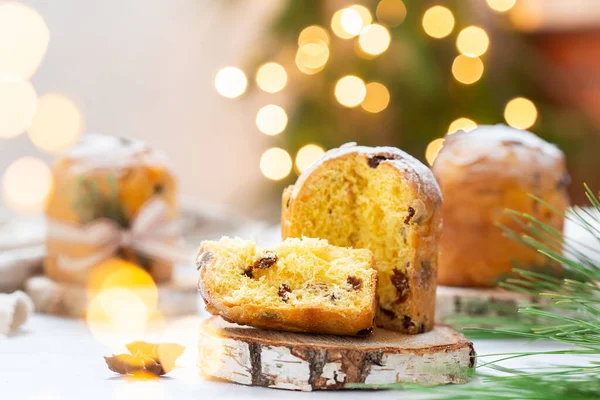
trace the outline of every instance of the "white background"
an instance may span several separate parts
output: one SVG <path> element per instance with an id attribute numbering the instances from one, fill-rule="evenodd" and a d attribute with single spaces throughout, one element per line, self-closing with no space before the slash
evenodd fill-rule
<path id="1" fill-rule="evenodd" d="M 265 36 L 269 20 L 280 4 L 279 0 L 175 0 L 110 0 L 92 1 L 70 0 L 22 0 L 24 4 L 32 5 L 44 18 L 51 34 L 47 55 L 31 81 L 39 95 L 49 92 L 63 93 L 75 101 L 84 114 L 87 131 L 144 139 L 165 152 L 179 178 L 181 191 L 184 196 L 238 208 L 250 214 L 265 188 L 274 185 L 262 176 L 258 166 L 261 153 L 276 143 L 257 130 L 254 121 L 257 110 L 264 104 L 280 101 L 282 94 L 270 95 L 256 91 L 236 100 L 226 99 L 217 94 L 212 83 L 219 68 L 230 65 L 246 68 L 251 49 L 257 48 Z M 24 134 L 16 138 L 0 141 L 0 175 L 13 160 L 24 155 L 42 156 L 49 162 L 52 157 L 39 153 Z M 248 70 L 249 79 L 253 79 L 254 71 Z"/>

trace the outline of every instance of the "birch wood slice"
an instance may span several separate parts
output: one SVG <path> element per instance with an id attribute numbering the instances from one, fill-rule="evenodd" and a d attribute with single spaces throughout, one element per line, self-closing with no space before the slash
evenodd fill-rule
<path id="1" fill-rule="evenodd" d="M 450 323 L 452 317 L 460 316 L 483 317 L 511 317 L 516 319 L 521 317 L 518 313 L 518 309 L 529 304 L 537 303 L 538 301 L 535 297 L 529 296 L 521 293 L 513 292 L 500 288 L 466 288 L 460 287 L 438 286 L 436 296 L 436 322 L 446 324 Z M 470 324 L 470 326 L 474 326 L 478 324 Z"/>
<path id="2" fill-rule="evenodd" d="M 417 335 L 407 335 L 378 328 L 369 338 L 348 337 L 269 331 L 227 323 L 219 317 L 212 317 L 201 325 L 199 337 L 199 357 L 198 364 L 202 372 L 210 376 L 241 384 L 281 389 L 306 391 L 332 389 L 349 389 L 354 384 L 382 385 L 403 382 L 431 384 L 465 383 L 468 379 L 476 364 L 476 354 L 472 343 L 449 327 L 437 326 L 430 332 Z"/>
<path id="3" fill-rule="evenodd" d="M 91 299 L 85 287 L 77 285 L 55 281 L 45 276 L 36 276 L 26 280 L 25 291 L 31 298 L 37 312 L 75 318 L 84 318 Z M 157 311 L 163 316 L 176 316 L 195 313 L 197 312 L 198 293 L 195 281 L 181 282 L 174 281 L 164 284 L 158 285 L 158 296 Z"/>

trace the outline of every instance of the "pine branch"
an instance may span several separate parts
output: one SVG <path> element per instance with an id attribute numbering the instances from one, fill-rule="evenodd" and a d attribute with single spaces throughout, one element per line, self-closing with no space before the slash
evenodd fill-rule
<path id="1" fill-rule="evenodd" d="M 519 315 L 526 317 L 517 319 L 513 316 L 489 317 L 476 317 L 464 316 L 453 318 L 452 323 L 471 324 L 484 323 L 495 328 L 466 328 L 465 333 L 471 336 L 490 338 L 501 338 L 510 337 L 552 341 L 568 346 L 563 350 L 502 353 L 478 355 L 480 361 L 475 376 L 477 381 L 461 386 L 444 386 L 426 387 L 418 385 L 396 384 L 383 386 L 389 389 L 400 389 L 427 394 L 436 399 L 558 399 L 585 399 L 598 398 L 600 391 L 600 266 L 579 250 L 572 247 L 582 245 L 566 242 L 563 234 L 530 215 L 507 210 L 510 216 L 515 217 L 522 231 L 518 232 L 501 226 L 506 236 L 544 255 L 551 261 L 560 263 L 567 277 L 558 277 L 551 273 L 516 268 L 513 275 L 502 283 L 503 287 L 535 297 L 537 303 L 519 308 Z M 581 356 L 581 364 L 528 368 L 508 368 L 502 364 L 507 361 L 549 355 Z M 573 218 L 590 234 L 596 237 L 600 220 L 600 202 L 586 185 L 586 193 L 597 214 L 586 212 L 585 217 L 575 211 Z M 538 198 L 541 205 L 549 206 Z"/>

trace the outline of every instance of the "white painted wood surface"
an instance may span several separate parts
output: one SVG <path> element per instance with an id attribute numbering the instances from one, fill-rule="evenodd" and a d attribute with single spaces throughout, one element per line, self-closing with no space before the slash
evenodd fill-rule
<path id="1" fill-rule="evenodd" d="M 424 398 L 412 392 L 380 391 L 375 393 L 371 391 L 315 391 L 310 393 L 276 390 L 240 385 L 213 379 L 200 375 L 196 366 L 197 361 L 198 317 L 189 316 L 165 321 L 165 325 L 151 326 L 145 340 L 170 340 L 186 346 L 186 352 L 178 359 L 176 369 L 158 381 L 131 381 L 118 376 L 107 369 L 103 357 L 125 349 L 108 348 L 91 335 L 84 321 L 35 314 L 22 329 L 0 342 L 0 399 L 5 400 L 128 400 L 134 399 L 155 400 L 193 400 L 204 399 L 215 400 L 244 399 L 279 400 L 369 400 L 375 398 L 379 400 L 406 400 Z M 479 355 L 519 351 L 535 351 L 556 350 L 561 348 L 553 343 L 522 340 L 475 340 L 475 346 Z M 505 366 L 512 367 L 536 367 L 577 362 L 576 358 L 559 355 L 543 357 L 539 359 L 522 359 L 510 360 Z M 490 359 L 480 357 L 480 364 Z M 465 385 L 477 384 L 473 382 Z"/>

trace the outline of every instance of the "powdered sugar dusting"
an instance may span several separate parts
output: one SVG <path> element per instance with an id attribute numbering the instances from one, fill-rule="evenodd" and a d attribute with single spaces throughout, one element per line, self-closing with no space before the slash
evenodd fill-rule
<path id="1" fill-rule="evenodd" d="M 436 163 L 443 160 L 456 165 L 471 165 L 483 160 L 504 160 L 510 157 L 516 158 L 521 162 L 513 164 L 528 163 L 553 164 L 565 157 L 562 151 L 556 146 L 545 141 L 531 132 L 515 129 L 502 124 L 497 125 L 481 126 L 469 132 L 462 131 L 446 136 L 444 145 L 437 158 Z"/>
<path id="2" fill-rule="evenodd" d="M 79 143 L 66 154 L 66 158 L 71 162 L 71 168 L 76 169 L 79 173 L 88 170 L 107 168 L 120 168 L 137 165 L 143 165 L 153 163 L 164 164 L 164 157 L 161 153 L 154 150 L 145 142 L 137 140 L 99 134 L 88 134 L 83 136 Z"/>
<path id="3" fill-rule="evenodd" d="M 353 153 L 365 155 L 366 157 L 382 155 L 387 156 L 394 156 L 394 159 L 387 159 L 381 160 L 381 163 L 389 163 L 397 168 L 404 175 L 406 179 L 415 184 L 419 193 L 437 202 L 441 202 L 441 192 L 438 183 L 430 169 L 417 159 L 405 152 L 397 148 L 391 147 L 373 147 L 359 146 L 352 142 L 343 145 L 338 148 L 327 151 L 321 159 L 316 162 L 299 176 L 291 195 L 292 200 L 296 197 L 307 178 L 318 168 L 327 161 Z"/>

